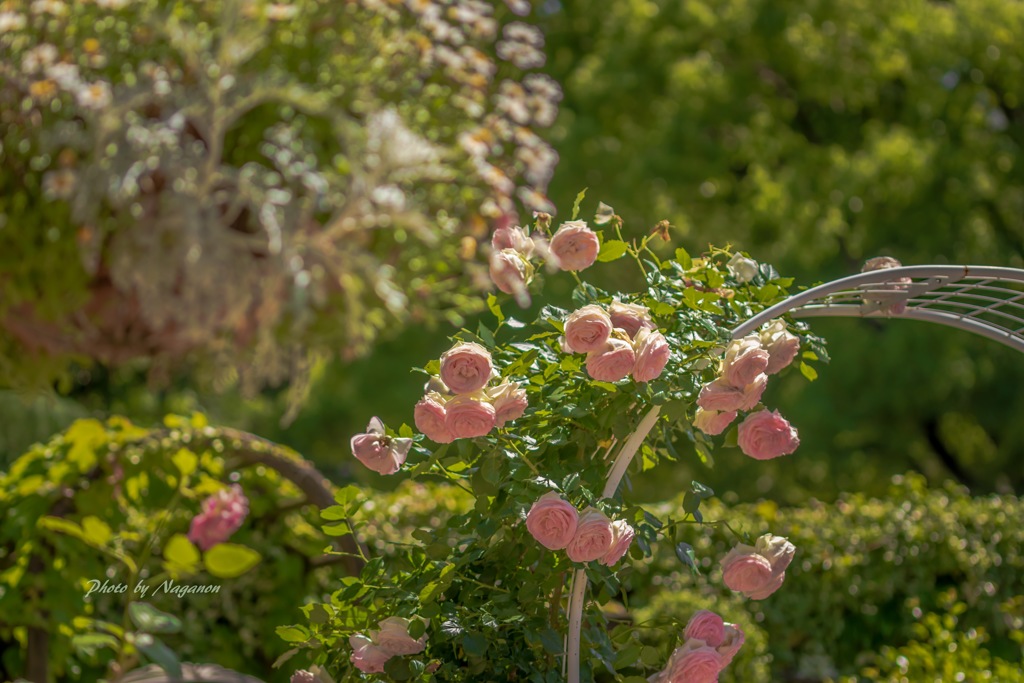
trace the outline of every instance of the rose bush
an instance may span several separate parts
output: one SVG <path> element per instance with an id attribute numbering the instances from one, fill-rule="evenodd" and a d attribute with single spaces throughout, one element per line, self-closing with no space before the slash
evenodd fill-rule
<path id="1" fill-rule="evenodd" d="M 820 341 L 801 324 L 773 320 L 767 346 L 758 334 L 733 343 L 730 332 L 739 322 L 783 298 L 791 281 L 746 256 L 738 273 L 733 251 L 713 248 L 696 259 L 680 247 L 668 259 L 655 248 L 663 230 L 631 243 L 621 239 L 621 222 L 612 210 L 599 212 L 592 227 L 574 210 L 571 220 L 554 229 L 550 215 L 538 214 L 532 226 L 499 225 L 491 241 L 495 255 L 511 250 L 533 269 L 524 288 L 566 269 L 578 280 L 571 310 L 545 305 L 531 323 L 512 318 L 493 294 L 486 302 L 497 323 L 460 331 L 449 350 L 424 365 L 424 398 L 408 409 L 421 433 L 404 424 L 385 428 L 386 439 L 411 439 L 408 458 L 397 475 L 447 481 L 474 500 L 468 509 L 413 531 L 411 541 L 377 536 L 382 556 L 370 557 L 360 577 L 346 577 L 330 600 L 317 604 L 318 619 L 282 628 L 282 635 L 295 646 L 295 668 L 316 664 L 338 677 L 371 670 L 396 680 L 563 680 L 563 667 L 574 676 L 572 615 L 582 612 L 582 680 L 591 680 L 602 671 L 667 681 L 715 680 L 743 644 L 743 631 L 722 622 L 722 637 L 703 640 L 680 629 L 671 647 L 641 659 L 609 638 L 608 616 L 599 606 L 617 597 L 634 559 L 649 556 L 656 543 L 668 541 L 684 564 L 698 569 L 693 549 L 678 536 L 685 526 L 704 523 L 700 505 L 715 494 L 695 481 L 680 511 L 658 517 L 621 494 L 618 479 L 641 476 L 653 468 L 687 460 L 712 465 L 712 432 L 722 432 L 743 412 L 757 417 L 773 353 L 791 363 L 789 333 L 805 353 L 799 364 L 826 357 Z M 608 292 L 594 287 L 578 273 L 595 263 L 628 257 L 638 265 L 647 287 L 639 292 Z M 380 622 L 408 619 L 408 637 L 423 643 L 423 650 L 381 659 L 371 633 Z M 325 519 L 361 518 L 350 530 L 362 537 L 374 516 L 359 512 L 361 501 L 349 499 L 323 511 Z M 785 580 L 780 560 L 760 556 L 767 566 L 766 581 Z M 739 428 L 733 427 L 719 443 L 737 445 Z M 512 293 L 517 304 L 530 300 L 526 291 Z M 738 547 L 755 542 L 741 533 Z M 585 596 L 588 580 L 594 584 L 592 599 Z"/>

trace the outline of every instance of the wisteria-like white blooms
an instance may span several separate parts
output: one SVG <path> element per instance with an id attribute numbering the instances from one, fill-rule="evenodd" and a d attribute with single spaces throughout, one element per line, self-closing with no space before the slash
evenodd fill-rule
<path id="1" fill-rule="evenodd" d="M 94 83 L 81 85 L 75 92 L 75 96 L 76 100 L 81 107 L 88 109 L 100 109 L 109 105 L 112 99 L 112 95 L 110 85 L 102 81 Z"/>
<path id="2" fill-rule="evenodd" d="M 542 48 L 545 43 L 543 33 L 535 26 L 521 22 L 514 22 L 505 26 L 503 30 L 503 35 L 506 40 L 522 43 L 538 48 Z"/>
<path id="3" fill-rule="evenodd" d="M 67 169 L 61 169 L 56 171 L 52 171 L 45 174 L 43 180 L 43 187 L 44 195 L 53 199 L 68 199 L 74 191 L 77 184 L 77 176 L 74 171 Z"/>
<path id="4" fill-rule="evenodd" d="M 467 69 L 472 72 L 482 75 L 489 81 L 493 76 L 497 68 L 495 64 L 491 61 L 489 57 L 479 50 L 470 46 L 465 46 L 460 49 L 459 54 L 464 58 Z"/>
<path id="5" fill-rule="evenodd" d="M 34 14 L 41 14 L 46 13 L 55 16 L 62 16 L 66 14 L 68 10 L 66 4 L 60 0 L 34 0 L 30 7 L 30 11 Z"/>
<path id="6" fill-rule="evenodd" d="M 94 0 L 95 4 L 102 9 L 111 10 L 117 10 L 122 9 L 128 5 L 133 0 Z"/>
<path id="7" fill-rule="evenodd" d="M 544 65 L 546 58 L 544 52 L 528 44 L 512 41 L 505 40 L 498 43 L 497 48 L 497 53 L 500 58 L 513 64 L 520 69 L 527 69 L 538 68 Z"/>
<path id="8" fill-rule="evenodd" d="M 461 133 L 458 137 L 458 141 L 461 147 L 472 157 L 482 158 L 488 156 L 492 150 L 493 136 L 491 132 L 484 127 L 472 132 L 466 131 Z"/>
<path id="9" fill-rule="evenodd" d="M 63 90 L 73 91 L 81 85 L 79 69 L 77 65 L 63 62 L 46 67 L 46 75 L 57 83 Z"/>
<path id="10" fill-rule="evenodd" d="M 517 16 L 525 16 L 529 14 L 531 10 L 531 3 L 527 0 L 504 0 L 509 9 Z"/>
<path id="11" fill-rule="evenodd" d="M 35 73 L 51 65 L 55 62 L 59 55 L 57 48 L 53 45 L 44 43 L 33 48 L 27 51 L 22 60 L 21 68 L 24 73 L 29 74 Z"/>
<path id="12" fill-rule="evenodd" d="M 267 6 L 266 11 L 266 18 L 272 21 L 284 21 L 295 17 L 298 13 L 298 6 L 281 3 L 274 3 Z"/>
<path id="13" fill-rule="evenodd" d="M 505 195 L 511 195 L 515 188 L 515 184 L 503 171 L 488 163 L 478 159 L 475 164 L 477 172 L 482 179 L 495 190 Z"/>
<path id="14" fill-rule="evenodd" d="M 465 43 L 465 34 L 458 28 L 448 23 L 439 17 L 428 14 L 422 17 L 420 21 L 422 27 L 428 31 L 432 39 L 437 42 L 448 43 L 452 45 L 459 46 Z"/>
<path id="15" fill-rule="evenodd" d="M 505 114 L 514 122 L 520 125 L 528 125 L 531 121 L 531 115 L 527 97 L 527 90 L 520 84 L 510 80 L 505 80 L 500 84 L 498 94 L 496 98 L 496 107 L 498 111 Z"/>
<path id="16" fill-rule="evenodd" d="M 0 34 L 22 29 L 26 24 L 26 17 L 16 12 L 5 11 L 7 12 L 0 12 Z"/>

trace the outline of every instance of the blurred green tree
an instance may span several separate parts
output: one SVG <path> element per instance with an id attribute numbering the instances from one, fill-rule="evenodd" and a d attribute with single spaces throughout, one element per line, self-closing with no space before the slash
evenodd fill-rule
<path id="1" fill-rule="evenodd" d="M 566 87 L 561 116 L 552 134 L 561 157 L 551 194 L 559 198 L 586 184 L 592 196 L 607 198 L 630 225 L 649 226 L 666 217 L 687 243 L 729 242 L 792 273 L 804 285 L 856 272 L 865 259 L 887 253 L 908 264 L 969 263 L 1024 267 L 1024 43 L 1024 5 L 993 0 L 959 2 L 840 0 L 654 0 L 600 4 L 563 0 L 543 19 L 551 57 L 548 70 Z M 814 329 L 833 342 L 834 367 L 813 385 L 780 383 L 773 398 L 802 429 L 804 467 L 760 470 L 756 485 L 762 493 L 796 503 L 811 494 L 828 497 L 838 488 L 863 489 L 911 466 L 939 479 L 951 476 L 981 490 L 1021 490 L 1024 470 L 1013 464 L 1024 445 L 1024 423 L 1012 418 L 1024 411 L 1024 358 L 996 344 L 959 332 L 908 322 L 815 321 Z"/>

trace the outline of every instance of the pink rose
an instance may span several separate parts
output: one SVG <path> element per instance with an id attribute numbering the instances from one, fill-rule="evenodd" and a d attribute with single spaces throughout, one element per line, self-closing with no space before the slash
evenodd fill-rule
<path id="1" fill-rule="evenodd" d="M 379 418 L 373 417 L 368 425 L 366 433 L 356 435 L 352 437 L 350 443 L 353 455 L 363 464 L 370 469 L 384 475 L 388 475 L 396 473 L 405 461 L 412 444 L 412 440 L 407 438 L 391 438 L 386 436 L 383 425 Z"/>
<path id="2" fill-rule="evenodd" d="M 613 328 L 610 317 L 599 305 L 587 305 L 575 311 L 566 318 L 564 327 L 565 335 L 564 347 L 568 352 L 584 353 L 600 350 L 608 340 Z"/>
<path id="3" fill-rule="evenodd" d="M 660 331 L 641 328 L 637 334 L 634 341 L 635 357 L 635 364 L 632 372 L 634 380 L 641 383 L 648 382 L 660 376 L 670 358 L 670 349 L 667 341 Z"/>
<path id="4" fill-rule="evenodd" d="M 624 340 L 613 337 L 608 339 L 603 347 L 599 350 L 588 353 L 586 363 L 587 372 L 591 378 L 600 381 L 614 382 L 625 378 L 632 370 L 635 363 L 635 353 L 631 344 Z"/>
<path id="5" fill-rule="evenodd" d="M 784 321 L 777 320 L 759 334 L 759 338 L 764 349 L 768 351 L 770 358 L 765 372 L 770 375 L 778 373 L 792 362 L 800 350 L 800 338 L 787 331 Z"/>
<path id="6" fill-rule="evenodd" d="M 635 536 L 635 532 L 633 528 L 623 520 L 616 520 L 611 523 L 612 537 L 611 547 L 605 555 L 599 559 L 599 563 L 609 566 L 616 564 L 627 552 Z"/>
<path id="7" fill-rule="evenodd" d="M 239 484 L 233 484 L 231 487 L 217 491 L 203 501 L 201 513 L 192 519 L 188 536 L 189 540 L 205 551 L 220 543 L 226 542 L 235 531 L 241 526 L 249 511 L 248 501 Z"/>
<path id="8" fill-rule="evenodd" d="M 575 535 L 566 548 L 567 555 L 573 562 L 589 562 L 603 557 L 610 552 L 613 540 L 613 533 L 610 521 L 606 515 L 595 508 L 589 506 L 580 516 Z"/>
<path id="9" fill-rule="evenodd" d="M 297 670 L 291 675 L 289 683 L 319 683 L 318 678 L 315 674 L 307 670 Z"/>
<path id="10" fill-rule="evenodd" d="M 877 297 L 871 298 L 865 292 L 865 300 L 871 303 L 880 304 L 880 309 L 883 313 L 899 315 L 906 311 L 906 294 L 912 281 L 909 277 L 894 278 L 888 283 L 879 283 L 866 286 L 869 292 L 878 293 Z M 868 259 L 860 271 L 865 272 L 902 267 L 902 263 L 895 258 L 883 256 Z M 900 294 L 889 294 L 891 290 Z M 896 301 L 888 305 L 883 305 L 894 300 Z"/>
<path id="11" fill-rule="evenodd" d="M 713 648 L 698 641 L 687 641 L 684 645 L 676 649 L 672 656 L 666 669 L 665 683 L 716 683 L 720 672 L 724 667 L 724 661 L 721 655 Z"/>
<path id="12" fill-rule="evenodd" d="M 455 397 L 446 404 L 446 421 L 445 425 L 449 433 L 456 439 L 484 436 L 492 430 L 496 423 L 495 407 L 476 396 L 462 395 Z"/>
<path id="13" fill-rule="evenodd" d="M 722 657 L 724 662 L 724 666 L 728 666 L 742 647 L 745 641 L 745 634 L 739 626 L 734 624 L 724 623 L 724 638 L 722 644 L 716 649 Z"/>
<path id="14" fill-rule="evenodd" d="M 349 642 L 353 650 L 349 660 L 361 671 L 367 673 L 383 673 L 385 664 L 392 656 L 376 645 L 371 639 L 364 635 L 358 634 L 350 637 Z"/>
<path id="15" fill-rule="evenodd" d="M 720 435 L 733 421 L 737 415 L 736 410 L 725 412 L 726 411 L 707 410 L 699 406 L 695 414 L 693 426 L 707 435 Z"/>
<path id="16" fill-rule="evenodd" d="M 795 552 L 795 547 L 785 539 L 767 534 L 758 539 L 754 547 L 740 543 L 722 559 L 723 581 L 730 589 L 744 594 L 747 598 L 755 600 L 765 599 L 781 587 L 785 578 L 785 571 L 790 563 Z"/>
<path id="17" fill-rule="evenodd" d="M 684 635 L 685 639 L 699 639 L 712 648 L 718 648 L 723 642 L 725 638 L 724 620 L 716 613 L 706 610 L 700 610 L 693 615 L 685 628 Z"/>
<path id="18" fill-rule="evenodd" d="M 526 391 L 520 387 L 519 383 L 504 383 L 487 391 L 495 411 L 495 426 L 499 428 L 504 426 L 508 422 L 512 421 L 522 416 L 528 406 L 528 401 Z"/>
<path id="19" fill-rule="evenodd" d="M 762 348 L 760 340 L 755 334 L 750 336 L 731 342 L 725 352 L 722 375 L 724 382 L 735 387 L 744 387 L 753 382 L 755 378 L 766 370 L 770 359 L 769 353 Z"/>
<path id="20" fill-rule="evenodd" d="M 492 359 L 490 353 L 480 344 L 469 342 L 459 342 L 440 357 L 440 378 L 453 393 L 461 394 L 474 392 L 484 387 L 493 375 Z"/>
<path id="21" fill-rule="evenodd" d="M 767 375 L 761 374 L 756 377 L 754 381 L 742 388 L 733 386 L 725 382 L 724 378 L 720 378 L 702 387 L 697 403 L 699 407 L 709 410 L 728 412 L 740 410 L 750 410 L 759 402 L 767 385 Z"/>
<path id="22" fill-rule="evenodd" d="M 452 442 L 454 438 L 448 430 L 446 422 L 446 411 L 443 398 L 437 392 L 430 392 L 417 403 L 414 408 L 414 421 L 418 430 L 434 442 L 444 444 Z"/>
<path id="23" fill-rule="evenodd" d="M 595 262 L 600 246 L 598 236 L 582 221 L 571 221 L 563 224 L 551 239 L 549 246 L 551 252 L 557 260 L 559 267 L 564 271 L 579 271 L 587 268 Z"/>
<path id="24" fill-rule="evenodd" d="M 766 460 L 789 454 L 795 451 L 800 443 L 796 429 L 776 411 L 761 410 L 746 417 L 739 427 L 738 434 L 738 444 L 744 454 L 759 460 Z"/>
<path id="25" fill-rule="evenodd" d="M 623 303 L 613 300 L 608 309 L 613 327 L 624 329 L 631 338 L 635 338 L 638 332 L 642 328 L 654 329 L 655 327 L 647 308 L 641 305 Z"/>
<path id="26" fill-rule="evenodd" d="M 489 269 L 491 279 L 497 288 L 504 293 L 518 296 L 526 296 L 526 285 L 532 277 L 532 267 L 515 249 L 504 249 L 491 254 Z"/>
<path id="27" fill-rule="evenodd" d="M 397 617 L 389 617 L 379 622 L 378 626 L 379 630 L 369 632 L 370 637 L 375 644 L 389 656 L 402 656 L 420 653 L 425 649 L 426 633 L 418 639 L 413 639 L 409 634 L 408 628 L 410 623 L 408 619 Z"/>
<path id="28" fill-rule="evenodd" d="M 534 248 L 534 242 L 529 236 L 527 230 L 522 227 L 516 226 L 505 226 L 495 230 L 492 236 L 492 249 L 496 251 L 501 251 L 507 249 L 511 249 L 521 254 L 528 259 L 532 255 Z"/>
<path id="29" fill-rule="evenodd" d="M 526 522 L 527 528 L 533 537 L 542 545 L 551 550 L 559 550 L 565 548 L 572 540 L 576 533 L 578 522 L 578 513 L 574 506 L 553 492 L 548 492 L 534 503 L 527 515 Z"/>

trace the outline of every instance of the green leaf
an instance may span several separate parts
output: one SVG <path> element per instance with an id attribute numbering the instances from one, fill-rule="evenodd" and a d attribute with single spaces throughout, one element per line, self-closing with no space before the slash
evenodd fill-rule
<path id="1" fill-rule="evenodd" d="M 82 521 L 83 540 L 92 545 L 101 548 L 106 547 L 113 535 L 110 526 L 95 516 L 87 516 Z"/>
<path id="2" fill-rule="evenodd" d="M 309 608 L 307 616 L 310 622 L 310 623 L 320 625 L 327 623 L 331 616 L 323 605 L 319 604 L 312 604 Z"/>
<path id="3" fill-rule="evenodd" d="M 107 442 L 107 434 L 103 424 L 94 419 L 78 419 L 65 432 L 64 439 L 71 445 L 67 455 L 67 460 L 77 466 L 79 471 L 83 473 L 93 468 L 98 462 L 96 451 Z"/>
<path id="4" fill-rule="evenodd" d="M 390 679 L 398 681 L 404 681 L 413 678 L 414 674 L 410 665 L 410 661 L 402 657 L 392 657 L 385 662 L 384 668 L 384 672 Z"/>
<path id="5" fill-rule="evenodd" d="M 91 657 L 96 655 L 97 651 L 103 648 L 109 648 L 116 652 L 119 647 L 119 643 L 118 639 L 111 635 L 103 634 L 90 633 L 73 636 L 71 642 L 72 647 L 78 652 Z"/>
<path id="6" fill-rule="evenodd" d="M 689 567 L 691 571 L 695 576 L 700 575 L 699 567 L 692 546 L 684 542 L 679 542 L 675 547 L 676 556 L 683 564 Z"/>
<path id="7" fill-rule="evenodd" d="M 242 545 L 227 543 L 221 543 L 206 551 L 203 557 L 204 566 L 210 573 L 219 578 L 235 578 L 245 573 L 257 565 L 261 559 L 261 555 L 256 551 Z"/>
<path id="8" fill-rule="evenodd" d="M 172 456 L 171 460 L 181 473 L 182 477 L 186 478 L 190 476 L 196 471 L 198 464 L 198 456 L 187 449 L 181 448 Z"/>
<path id="9" fill-rule="evenodd" d="M 286 662 L 299 652 L 299 648 L 291 648 L 283 653 L 276 659 L 272 665 L 272 668 L 276 669 L 279 668 Z"/>
<path id="10" fill-rule="evenodd" d="M 809 381 L 813 381 L 817 379 L 818 375 L 817 371 L 811 366 L 806 363 L 801 362 L 799 367 L 801 372 Z"/>
<path id="11" fill-rule="evenodd" d="M 178 618 L 157 609 L 148 603 L 135 601 L 131 603 L 128 608 L 129 615 L 138 630 L 150 633 L 177 633 L 181 628 L 182 624 Z"/>
<path id="12" fill-rule="evenodd" d="M 320 516 L 322 520 L 329 521 L 333 521 L 344 520 L 348 518 L 348 516 L 346 508 L 340 505 L 334 505 L 320 510 Z"/>
<path id="13" fill-rule="evenodd" d="M 327 524 L 322 526 L 323 532 L 327 535 L 337 537 L 351 534 L 351 529 L 348 523 L 343 521 L 332 524 Z"/>
<path id="14" fill-rule="evenodd" d="M 38 527 L 62 533 L 84 541 L 85 537 L 83 530 L 77 523 L 63 518 L 51 516 L 46 516 L 39 519 L 37 523 Z"/>
<path id="15" fill-rule="evenodd" d="M 486 653 L 488 645 L 488 640 L 482 633 L 473 632 L 464 635 L 462 639 L 462 646 L 468 655 L 473 656 L 481 657 Z"/>
<path id="16" fill-rule="evenodd" d="M 310 632 L 304 627 L 297 625 L 288 625 L 286 626 L 278 626 L 275 630 L 276 634 L 284 641 L 294 643 L 307 641 L 310 637 Z"/>
<path id="17" fill-rule="evenodd" d="M 159 666 L 173 679 L 181 679 L 182 673 L 179 659 L 175 653 L 161 641 L 145 633 L 136 638 L 135 645 L 149 661 Z"/>
<path id="18" fill-rule="evenodd" d="M 408 631 L 409 636 L 414 639 L 417 639 L 424 634 L 426 627 L 426 623 L 420 619 L 412 619 L 409 624 Z"/>
<path id="19" fill-rule="evenodd" d="M 620 258 L 626 254 L 628 250 L 628 246 L 626 242 L 619 240 L 607 240 L 601 247 L 596 260 L 603 262 L 608 262 L 616 260 Z"/>
<path id="20" fill-rule="evenodd" d="M 492 293 L 488 295 L 486 303 L 489 310 L 495 317 L 499 323 L 499 324 L 505 321 L 505 317 L 498 302 L 497 297 Z"/>
<path id="21" fill-rule="evenodd" d="M 184 534 L 175 534 L 168 540 L 163 549 L 163 556 L 165 560 L 165 568 L 176 579 L 183 574 L 192 574 L 199 570 L 200 554 L 198 550 Z"/>
<path id="22" fill-rule="evenodd" d="M 573 206 L 571 220 L 576 220 L 579 214 L 581 204 L 585 197 L 588 188 L 585 188 L 579 192 L 576 197 Z"/>
<path id="23" fill-rule="evenodd" d="M 351 516 L 358 508 L 362 504 L 364 497 L 362 491 L 358 486 L 352 485 L 348 485 L 337 491 L 334 497 L 335 501 L 346 510 L 346 517 Z"/>
<path id="24" fill-rule="evenodd" d="M 681 247 L 676 249 L 675 254 L 675 258 L 684 269 L 689 270 L 692 266 L 692 258 L 684 248 Z"/>

